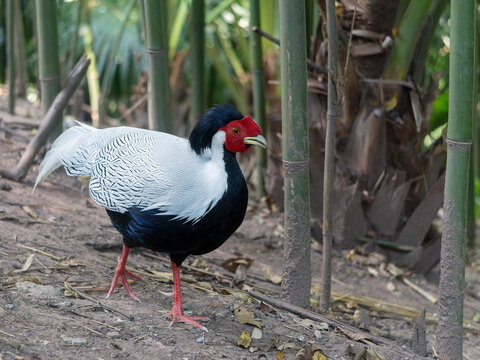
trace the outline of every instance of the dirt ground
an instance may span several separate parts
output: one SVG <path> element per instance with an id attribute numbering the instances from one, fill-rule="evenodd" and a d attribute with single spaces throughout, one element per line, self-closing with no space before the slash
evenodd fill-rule
<path id="1" fill-rule="evenodd" d="M 429 315 L 436 313 L 438 307 L 386 270 L 388 265 L 382 256 L 334 251 L 333 292 L 345 294 L 336 298 L 331 317 L 369 332 L 395 341 L 395 346 L 377 345 L 361 336 L 330 327 L 324 323 L 304 319 L 287 311 L 262 305 L 243 290 L 251 289 L 266 293 L 275 298 L 281 298 L 279 280 L 282 264 L 282 215 L 271 213 L 253 201 L 243 225 L 221 248 L 205 256 L 188 258 L 182 271 L 182 292 L 185 310 L 208 317 L 208 334 L 185 324 L 170 325 L 165 315 L 172 307 L 172 285 L 168 257 L 147 250 L 133 249 L 128 260 L 128 267 L 144 279 L 131 284 L 132 290 L 142 302 L 135 303 L 120 285 L 108 301 L 104 298 L 110 284 L 121 249 L 121 237 L 111 225 L 105 211 L 88 198 L 87 180 L 67 177 L 62 169 L 57 171 L 32 194 L 33 180 L 39 168 L 36 164 L 22 184 L 0 178 L 0 359 L 325 359 L 354 359 L 353 350 L 369 349 L 362 359 L 421 359 L 407 349 L 415 319 L 387 311 L 373 310 L 372 306 L 360 305 L 357 298 L 346 300 L 346 294 L 376 299 L 376 304 L 391 303 L 421 311 L 425 306 Z M 480 300 L 471 295 L 480 296 L 480 263 L 477 258 L 476 267 L 468 267 L 468 290 L 465 301 L 465 317 L 473 327 L 480 328 Z M 0 166 L 14 166 L 25 146 L 15 138 L 6 138 L 0 133 Z M 237 287 L 231 288 L 233 274 L 221 263 L 235 258 L 252 259 L 245 282 Z M 478 331 L 465 330 L 464 359 L 480 359 L 480 343 Z M 408 273 L 407 278 L 432 295 L 439 296 L 434 273 L 430 281 Z M 312 245 L 313 284 L 319 284 L 321 273 L 321 253 Z M 435 336 L 435 322 L 427 322 L 427 348 L 430 358 L 434 356 Z M 246 313 L 252 312 L 255 325 L 240 323 L 239 308 Z M 318 287 L 312 286 L 312 310 L 318 311 Z M 76 297 L 66 289 L 66 284 L 86 294 L 90 299 Z M 244 346 L 238 345 L 239 339 L 245 340 Z"/>

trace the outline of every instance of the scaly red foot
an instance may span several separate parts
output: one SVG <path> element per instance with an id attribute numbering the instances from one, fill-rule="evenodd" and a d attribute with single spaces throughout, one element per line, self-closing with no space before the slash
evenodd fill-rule
<path id="1" fill-rule="evenodd" d="M 122 254 L 118 261 L 118 265 L 110 288 L 107 294 L 106 298 L 109 298 L 113 292 L 113 291 L 118 283 L 121 283 L 126 290 L 130 297 L 136 301 L 139 301 L 137 297 L 132 292 L 128 283 L 128 277 L 132 277 L 138 280 L 141 280 L 141 278 L 125 269 L 126 261 L 128 257 L 129 251 L 130 249 L 123 244 Z"/>
<path id="2" fill-rule="evenodd" d="M 171 311 L 164 316 L 168 317 L 172 316 L 172 320 L 169 327 L 177 322 L 181 322 L 193 325 L 197 327 L 203 331 L 208 332 L 207 328 L 194 320 L 206 321 L 210 320 L 206 317 L 194 316 L 188 316 L 184 315 L 181 298 L 180 287 L 180 283 L 179 270 L 175 263 L 171 261 L 174 283 L 174 290 L 173 295 L 174 299 L 174 303 L 173 307 Z"/>

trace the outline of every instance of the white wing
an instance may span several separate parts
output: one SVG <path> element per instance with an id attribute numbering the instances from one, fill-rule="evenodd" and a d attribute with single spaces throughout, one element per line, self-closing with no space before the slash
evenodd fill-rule
<path id="1" fill-rule="evenodd" d="M 218 202 L 226 190 L 227 184 L 227 176 L 223 161 L 218 161 L 217 157 L 201 156 L 196 155 L 191 149 L 187 140 L 164 133 L 141 130 L 136 130 L 114 138 L 101 149 L 92 168 L 89 188 L 92 199 L 109 210 L 124 212 L 131 208 L 143 210 L 158 210 L 158 214 L 172 215 L 176 218 L 195 221 L 200 219 L 206 212 Z"/>

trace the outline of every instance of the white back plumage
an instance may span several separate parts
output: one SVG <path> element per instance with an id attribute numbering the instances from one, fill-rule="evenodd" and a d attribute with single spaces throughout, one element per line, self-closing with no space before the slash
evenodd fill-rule
<path id="1" fill-rule="evenodd" d="M 158 214 L 172 215 L 179 219 L 197 221 L 214 206 L 227 190 L 227 176 L 223 159 L 223 145 L 225 141 L 225 133 L 221 130 L 212 138 L 212 150 L 200 157 L 190 147 L 188 140 L 165 133 L 127 127 L 118 127 L 99 130 L 83 124 L 66 130 L 54 143 L 40 166 L 35 187 L 62 164 L 69 176 L 82 175 L 91 177 L 89 187 L 90 196 L 96 202 L 107 209 L 123 213 L 132 207 L 138 210 L 158 210 Z"/>

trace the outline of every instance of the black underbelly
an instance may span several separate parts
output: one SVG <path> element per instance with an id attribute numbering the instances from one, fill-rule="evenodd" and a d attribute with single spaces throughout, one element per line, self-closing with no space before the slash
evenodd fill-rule
<path id="1" fill-rule="evenodd" d="M 115 228 L 123 235 L 125 245 L 130 248 L 137 247 L 143 247 L 153 250 L 168 253 L 178 266 L 189 254 L 198 255 L 212 251 L 224 243 L 240 225 L 244 218 L 247 204 L 248 194 L 245 189 L 235 199 L 224 197 L 205 215 L 197 222 L 176 219 L 170 215 L 157 215 L 158 211 L 148 211 L 132 210 L 122 213 L 106 210 Z"/>

